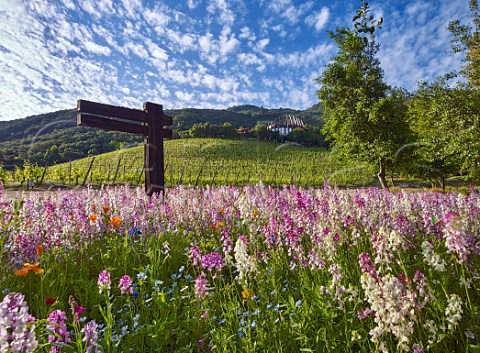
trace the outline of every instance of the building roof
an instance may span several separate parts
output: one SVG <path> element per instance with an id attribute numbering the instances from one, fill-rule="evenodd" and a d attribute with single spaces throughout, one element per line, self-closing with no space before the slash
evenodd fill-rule
<path id="1" fill-rule="evenodd" d="M 287 115 L 282 118 L 278 119 L 273 122 L 269 123 L 268 128 L 272 129 L 275 128 L 292 128 L 300 127 L 304 128 L 306 126 L 305 125 L 302 119 L 298 117 L 291 115 Z"/>

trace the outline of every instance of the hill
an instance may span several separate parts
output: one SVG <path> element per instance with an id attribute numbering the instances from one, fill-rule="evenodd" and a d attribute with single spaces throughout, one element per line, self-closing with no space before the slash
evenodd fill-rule
<path id="1" fill-rule="evenodd" d="M 76 109 L 53 112 L 9 121 L 0 121 L 0 162 L 8 169 L 12 169 L 15 165 L 20 166 L 26 161 L 42 165 L 65 162 L 89 156 L 112 151 L 127 146 L 137 145 L 143 142 L 143 137 L 123 133 L 82 127 L 76 127 Z M 274 120 L 288 114 L 300 116 L 308 124 L 316 126 L 322 126 L 321 114 L 323 110 L 318 107 L 314 109 L 310 108 L 304 111 L 283 108 L 277 109 L 267 109 L 250 105 L 243 105 L 222 110 L 189 108 L 170 110 L 164 112 L 173 117 L 173 131 L 184 131 L 196 124 L 208 122 L 212 124 L 220 125 L 226 122 L 230 123 L 235 127 L 253 127 L 259 122 Z"/>

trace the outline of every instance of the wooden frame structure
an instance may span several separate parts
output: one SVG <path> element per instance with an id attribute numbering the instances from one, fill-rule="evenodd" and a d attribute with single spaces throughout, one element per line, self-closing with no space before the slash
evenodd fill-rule
<path id="1" fill-rule="evenodd" d="M 143 110 L 127 108 L 99 103 L 83 100 L 77 100 L 77 109 L 79 113 L 77 116 L 77 125 L 118 131 L 143 135 L 145 138 L 145 159 L 144 163 L 145 173 L 145 190 L 146 194 L 151 195 L 154 193 L 164 192 L 164 157 L 163 138 L 172 138 L 172 130 L 163 127 L 172 125 L 172 118 L 164 114 L 162 105 L 148 102 L 144 102 Z"/>

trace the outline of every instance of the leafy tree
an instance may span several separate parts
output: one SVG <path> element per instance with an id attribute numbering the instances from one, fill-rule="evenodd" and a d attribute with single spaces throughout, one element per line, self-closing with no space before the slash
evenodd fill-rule
<path id="1" fill-rule="evenodd" d="M 257 139 L 260 140 L 278 140 L 280 136 L 278 132 L 268 130 L 267 126 L 264 124 L 257 124 L 252 130 L 252 132 Z"/>
<path id="2" fill-rule="evenodd" d="M 440 78 L 432 83 L 422 83 L 409 106 L 409 120 L 418 142 L 415 152 L 417 159 L 417 173 L 432 178 L 439 178 L 443 188 L 445 178 L 460 171 L 468 173 L 472 179 L 480 179 L 480 93 L 477 89 L 473 89 L 467 85 L 459 84 L 451 88 L 446 79 Z"/>
<path id="3" fill-rule="evenodd" d="M 376 21 L 370 13 L 367 1 L 362 1 L 362 6 L 357 10 L 353 20 L 353 28 L 337 28 L 336 32 L 329 32 L 330 36 L 338 46 L 338 52 L 321 76 L 316 80 L 322 85 L 317 94 L 325 109 L 324 114 L 325 124 L 323 130 L 328 139 L 333 141 L 332 147 L 345 157 L 359 159 L 369 163 L 378 163 L 379 168 L 378 178 L 383 188 L 388 188 L 385 177 L 387 164 L 393 162 L 395 151 L 407 141 L 409 136 L 408 129 L 405 119 L 406 111 L 405 92 L 398 90 L 392 90 L 383 80 L 383 71 L 376 56 L 379 46 L 375 38 L 375 31 L 381 27 L 382 19 Z"/>
<path id="4" fill-rule="evenodd" d="M 448 28 L 454 36 L 453 45 L 453 52 L 461 52 L 466 51 L 465 64 L 461 73 L 469 80 L 469 82 L 478 88 L 480 85 L 480 10 L 477 0 L 469 0 L 469 6 L 471 13 L 472 23 L 463 24 L 458 20 L 451 21 Z"/>
<path id="5" fill-rule="evenodd" d="M 321 132 L 321 128 L 317 127 L 306 126 L 306 128 L 295 128 L 288 134 L 286 138 L 288 141 L 295 142 L 299 143 L 305 146 L 316 146 L 326 147 L 326 143 L 325 143 L 323 134 Z"/>
<path id="6" fill-rule="evenodd" d="M 61 159 L 60 151 L 57 145 L 52 145 L 48 150 L 45 156 L 48 163 L 55 163 Z"/>

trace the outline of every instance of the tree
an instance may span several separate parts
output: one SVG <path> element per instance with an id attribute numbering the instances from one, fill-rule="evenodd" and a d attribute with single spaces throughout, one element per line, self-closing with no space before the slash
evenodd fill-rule
<path id="1" fill-rule="evenodd" d="M 61 158 L 60 151 L 57 145 L 52 145 L 48 150 L 45 155 L 45 160 L 46 158 L 47 163 L 54 163 L 58 162 Z"/>
<path id="2" fill-rule="evenodd" d="M 471 84 L 478 88 L 480 87 L 480 10 L 477 0 L 469 0 L 469 6 L 471 13 L 472 23 L 463 24 L 458 20 L 451 21 L 448 28 L 454 36 L 453 45 L 452 47 L 454 52 L 461 52 L 466 51 L 465 63 L 466 63 L 462 70 L 462 74 L 466 77 Z"/>
<path id="3" fill-rule="evenodd" d="M 472 179 L 480 179 L 480 93 L 478 89 L 472 89 L 471 86 L 458 84 L 453 87 L 449 85 L 447 79 L 439 78 L 434 82 L 421 84 L 414 98 L 409 105 L 409 120 L 418 142 L 415 152 L 417 159 L 416 165 L 420 167 L 419 174 L 432 178 L 439 178 L 443 188 L 445 177 L 460 171 L 467 172 Z"/>
<path id="4" fill-rule="evenodd" d="M 322 131 L 332 143 L 332 147 L 348 158 L 359 159 L 369 163 L 378 163 L 379 169 L 378 178 L 383 188 L 388 189 L 385 177 L 387 164 L 393 162 L 395 151 L 407 141 L 409 137 L 406 115 L 405 91 L 391 89 L 383 80 L 383 71 L 376 56 L 379 46 L 375 38 L 375 31 L 380 28 L 383 20 L 376 20 L 369 14 L 370 10 L 367 2 L 362 0 L 362 5 L 354 17 L 352 29 L 340 28 L 329 34 L 338 46 L 338 53 L 317 80 L 321 85 L 317 95 L 325 108 L 324 114 L 325 124 Z"/>

